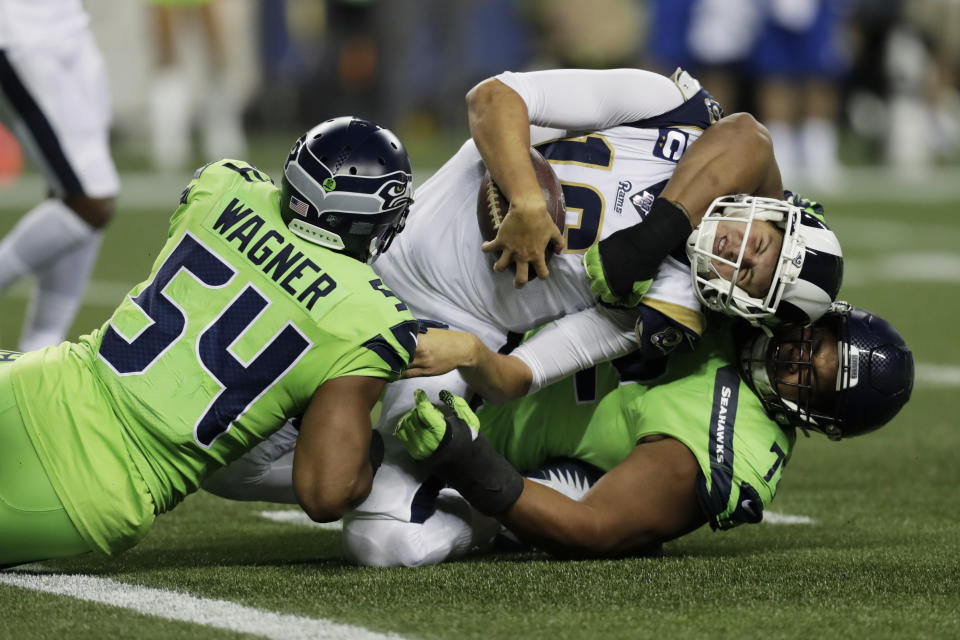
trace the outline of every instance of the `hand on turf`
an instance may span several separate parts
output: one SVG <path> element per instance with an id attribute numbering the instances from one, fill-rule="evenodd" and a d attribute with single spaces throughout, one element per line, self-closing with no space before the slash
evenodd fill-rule
<path id="1" fill-rule="evenodd" d="M 431 328 L 418 337 L 417 348 L 414 357 L 409 366 L 402 374 L 402 378 L 410 378 L 441 375 L 455 369 L 459 366 L 469 365 L 473 360 L 478 341 L 472 334 L 451 330 Z"/>
<path id="2" fill-rule="evenodd" d="M 549 277 L 549 270 L 546 263 L 545 254 L 548 247 L 555 253 L 559 253 L 566 247 L 563 235 L 547 212 L 544 198 L 539 193 L 534 197 L 523 199 L 517 198 L 512 202 L 495 238 L 482 244 L 483 252 L 501 251 L 493 269 L 502 273 L 512 262 L 516 268 L 514 283 L 516 288 L 524 287 L 529 278 L 529 268 L 531 264 L 538 278 L 545 279 Z"/>

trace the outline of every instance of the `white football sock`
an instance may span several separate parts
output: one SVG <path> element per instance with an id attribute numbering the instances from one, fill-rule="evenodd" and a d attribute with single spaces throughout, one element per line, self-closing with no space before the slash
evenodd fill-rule
<path id="1" fill-rule="evenodd" d="M 29 211 L 3 239 L 0 243 L 0 292 L 4 291 L 18 279 L 31 273 L 36 273 L 50 265 L 65 253 L 89 240 L 97 231 L 85 222 L 59 199 L 49 199 L 42 202 Z"/>
<path id="2" fill-rule="evenodd" d="M 183 168 L 190 158 L 191 150 L 190 129 L 192 106 L 188 77 L 178 68 L 158 70 L 152 79 L 149 95 L 149 106 L 152 161 L 156 167 L 163 170 L 174 170 Z"/>
<path id="3" fill-rule="evenodd" d="M 223 74 L 216 74 L 209 82 L 204 99 L 203 112 L 204 122 L 201 130 L 205 161 L 211 161 L 223 158 L 245 158 L 247 151 L 246 135 L 243 128 L 241 104 L 235 92 Z"/>
<path id="4" fill-rule="evenodd" d="M 832 188 L 838 181 L 838 173 L 840 169 L 838 159 L 836 127 L 831 121 L 821 118 L 808 118 L 803 123 L 800 132 L 800 140 L 804 165 L 807 175 L 813 186 L 826 189 Z"/>
<path id="5" fill-rule="evenodd" d="M 63 255 L 38 273 L 37 287 L 30 301 L 18 349 L 25 352 L 60 343 L 64 340 L 82 301 L 102 240 L 102 233 L 97 231 L 78 246 Z"/>
<path id="6" fill-rule="evenodd" d="M 785 188 L 794 189 L 792 182 L 798 179 L 799 159 L 799 150 L 795 132 L 792 126 L 785 122 L 779 121 L 772 121 L 766 124 L 772 139 L 775 157 L 779 167 Z"/>

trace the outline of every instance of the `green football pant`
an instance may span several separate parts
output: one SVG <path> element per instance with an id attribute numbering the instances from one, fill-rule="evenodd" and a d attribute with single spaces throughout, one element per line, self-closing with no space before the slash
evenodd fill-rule
<path id="1" fill-rule="evenodd" d="M 29 437 L 17 406 L 10 378 L 10 368 L 6 361 L 0 361 L 0 568 L 23 563 L 80 554 L 91 550 L 72 523 L 51 484 Z"/>

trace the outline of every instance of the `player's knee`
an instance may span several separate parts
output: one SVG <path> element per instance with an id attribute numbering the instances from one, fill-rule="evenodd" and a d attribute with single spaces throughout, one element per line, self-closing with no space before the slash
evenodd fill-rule
<path id="1" fill-rule="evenodd" d="M 342 541 L 344 557 L 349 561 L 363 566 L 386 567 L 414 567 L 435 564 L 443 560 L 429 550 L 424 543 L 422 532 L 423 525 L 390 519 L 366 519 L 352 518 L 348 516 L 344 522 Z"/>
<path id="2" fill-rule="evenodd" d="M 64 199 L 64 203 L 77 215 L 93 228 L 98 229 L 104 228 L 108 224 L 112 218 L 115 210 L 115 198 L 111 197 L 95 198 L 84 196 L 71 196 Z"/>

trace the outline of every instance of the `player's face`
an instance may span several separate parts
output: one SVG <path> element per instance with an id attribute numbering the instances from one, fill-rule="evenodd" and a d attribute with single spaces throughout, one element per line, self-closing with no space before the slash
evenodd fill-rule
<path id="1" fill-rule="evenodd" d="M 767 294 L 770 288 L 783 241 L 783 233 L 770 221 L 753 221 L 749 233 L 745 239 L 746 224 L 741 220 L 721 220 L 717 225 L 713 248 L 713 254 L 731 262 L 736 262 L 743 246 L 743 254 L 740 268 L 736 275 L 736 284 L 754 298 L 763 298 Z M 721 276 L 729 281 L 734 277 L 734 266 L 715 260 L 712 262 Z"/>
<path id="2" fill-rule="evenodd" d="M 771 380 L 776 380 L 777 390 L 784 398 L 805 405 L 808 401 L 811 408 L 823 409 L 831 404 L 835 395 L 836 381 L 839 368 L 838 339 L 834 330 L 826 326 L 816 327 L 786 327 L 776 330 L 774 338 L 778 345 L 768 371 Z"/>

